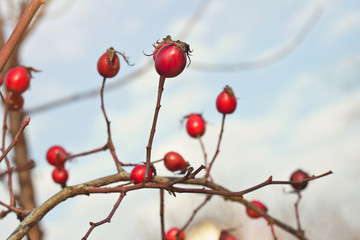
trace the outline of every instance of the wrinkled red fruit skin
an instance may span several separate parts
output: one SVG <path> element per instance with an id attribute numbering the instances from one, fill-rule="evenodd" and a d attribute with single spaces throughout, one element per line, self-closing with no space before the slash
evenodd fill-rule
<path id="1" fill-rule="evenodd" d="M 68 174 L 67 170 L 63 167 L 61 167 L 60 170 L 57 168 L 54 169 L 52 173 L 52 177 L 55 182 L 61 184 L 67 183 L 66 182 L 68 178 Z"/>
<path id="2" fill-rule="evenodd" d="M 305 172 L 299 169 L 291 174 L 290 181 L 301 181 L 307 178 L 309 178 L 309 175 Z M 300 191 L 307 187 L 308 182 L 302 182 L 304 183 L 295 184 L 291 184 L 293 188 L 297 191 Z"/>
<path id="3" fill-rule="evenodd" d="M 220 236 L 220 240 L 236 240 L 238 239 L 229 233 L 225 231 L 222 231 Z"/>
<path id="4" fill-rule="evenodd" d="M 178 171 L 176 170 L 184 171 L 187 169 L 188 165 L 188 164 L 181 155 L 175 152 L 171 151 L 166 154 L 164 158 L 164 163 L 166 168 L 171 171 Z"/>
<path id="5" fill-rule="evenodd" d="M 166 236 L 166 240 L 184 240 L 185 238 L 185 234 L 182 230 L 179 234 L 178 239 L 176 236 L 179 230 L 179 229 L 175 227 L 173 228 L 172 228 L 167 232 L 165 238 Z"/>
<path id="6" fill-rule="evenodd" d="M 163 77 L 168 78 L 172 78 L 178 76 L 184 69 L 185 68 L 187 59 L 186 58 L 186 53 L 181 50 L 176 46 L 173 44 L 169 44 L 169 45 L 162 47 L 159 50 L 156 55 L 155 60 L 155 68 L 158 74 Z"/>
<path id="7" fill-rule="evenodd" d="M 108 62 L 107 57 L 108 53 L 106 51 L 99 59 L 97 65 L 97 69 L 100 75 L 107 78 L 111 78 L 115 76 L 119 71 L 120 67 L 120 62 L 119 58 L 116 53 L 114 55 L 111 62 Z"/>
<path id="8" fill-rule="evenodd" d="M 60 166 L 63 166 L 66 160 L 67 153 L 66 151 L 63 147 L 56 145 L 51 147 L 50 147 L 47 152 L 46 157 L 47 160 L 51 165 L 56 166 L 57 166 L 57 156 Z"/>
<path id="9" fill-rule="evenodd" d="M 190 114 L 188 117 L 186 125 L 186 129 L 188 133 L 191 137 L 197 138 L 202 136 L 205 132 L 205 122 L 201 115 L 199 114 Z"/>
<path id="10" fill-rule="evenodd" d="M 6 87 L 8 91 L 12 91 L 17 93 L 20 94 L 24 92 L 29 87 L 30 83 L 31 76 L 29 72 L 26 68 L 21 66 L 17 66 L 9 70 L 5 76 L 5 87 Z"/>
<path id="11" fill-rule="evenodd" d="M 218 95 L 218 96 L 216 100 L 216 104 L 217 110 L 221 113 L 226 114 L 230 114 L 234 112 L 236 108 L 237 104 L 237 101 L 234 95 L 229 94 L 229 92 L 225 90 Z M 231 91 L 232 93 L 232 90 Z"/>
<path id="12" fill-rule="evenodd" d="M 247 208 L 246 207 L 246 212 L 249 217 L 254 218 L 258 218 L 262 216 L 260 215 L 251 209 Z M 259 208 L 266 212 L 267 210 L 266 206 L 261 202 L 259 201 L 252 201 L 250 202 Z"/>
<path id="13" fill-rule="evenodd" d="M 138 165 L 134 167 L 130 175 L 131 179 L 135 181 L 137 183 L 141 183 L 143 180 L 145 172 L 146 166 L 144 165 Z M 152 169 L 150 168 L 149 167 L 148 180 L 151 181 L 152 177 Z"/>

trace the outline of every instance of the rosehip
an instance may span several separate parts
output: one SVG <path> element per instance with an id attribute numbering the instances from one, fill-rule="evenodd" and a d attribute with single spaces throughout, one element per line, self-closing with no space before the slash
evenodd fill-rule
<path id="1" fill-rule="evenodd" d="M 233 89 L 228 86 L 226 86 L 223 91 L 219 94 L 216 100 L 216 105 L 217 109 L 220 113 L 227 114 L 233 113 L 236 108 L 237 102 L 237 101 L 232 90 Z"/>
<path id="2" fill-rule="evenodd" d="M 170 78 L 178 76 L 184 69 L 186 65 L 187 57 L 187 53 L 175 44 L 169 44 L 169 45 L 162 47 L 159 50 L 156 55 L 155 62 L 155 68 L 159 75 L 164 77 L 166 78 Z"/>
<path id="3" fill-rule="evenodd" d="M 201 115 L 199 114 L 190 114 L 187 118 L 186 128 L 188 133 L 191 137 L 197 138 L 202 136 L 204 134 L 205 130 L 205 122 Z"/>
<path id="4" fill-rule="evenodd" d="M 164 163 L 167 169 L 171 171 L 174 171 L 181 170 L 181 172 L 185 172 L 188 166 L 188 164 L 181 155 L 175 152 L 171 151 L 166 154 L 164 158 Z"/>
<path id="5" fill-rule="evenodd" d="M 249 217 L 254 218 L 258 218 L 262 216 L 258 214 L 258 213 L 251 209 L 247 208 L 246 207 L 246 212 Z M 251 201 L 252 205 L 253 204 L 262 210 L 266 212 L 267 210 L 266 206 L 262 203 L 259 201 Z"/>
<path id="6" fill-rule="evenodd" d="M 10 98 L 11 99 L 7 99 L 9 98 L 9 93 L 6 97 L 5 101 L 9 102 L 8 103 L 8 109 L 11 111 L 17 111 L 21 109 L 24 103 L 24 100 L 21 94 L 20 94 L 13 92 Z"/>
<path id="7" fill-rule="evenodd" d="M 155 61 L 157 54 L 162 48 L 169 45 L 171 43 L 163 43 L 161 46 L 154 50 L 153 55 L 153 60 Z"/>
<path id="8" fill-rule="evenodd" d="M 67 170 L 63 167 L 59 167 L 61 168 L 59 170 L 57 167 L 53 170 L 52 175 L 52 177 L 55 182 L 61 184 L 65 184 L 68 178 L 68 174 Z"/>
<path id="9" fill-rule="evenodd" d="M 1 74 L 0 75 L 0 87 L 3 83 L 3 78 Z"/>
<path id="10" fill-rule="evenodd" d="M 29 70 L 24 67 L 20 66 L 18 66 L 11 69 L 6 73 L 5 78 L 5 85 L 8 91 L 11 91 L 15 92 L 19 94 L 23 92 L 29 87 L 31 76 Z"/>
<path id="11" fill-rule="evenodd" d="M 108 51 L 104 53 L 99 59 L 97 63 L 97 69 L 100 75 L 107 78 L 111 78 L 115 76 L 118 72 L 120 68 L 120 61 L 115 50 L 112 47 L 106 50 Z"/>
<path id="12" fill-rule="evenodd" d="M 184 240 L 185 238 L 185 233 L 179 229 L 175 227 L 168 230 L 168 231 L 165 236 L 167 240 Z M 178 233 L 179 231 L 179 235 Z"/>
<path id="13" fill-rule="evenodd" d="M 48 149 L 46 156 L 47 160 L 51 165 L 58 166 L 57 162 L 58 164 L 59 162 L 59 166 L 63 166 L 66 160 L 67 155 L 68 155 L 64 148 L 60 147 L 62 146 L 55 145 Z"/>
<path id="14" fill-rule="evenodd" d="M 131 179 L 135 181 L 137 183 L 141 183 L 143 180 L 145 172 L 146 166 L 144 165 L 138 165 L 134 167 L 130 175 Z M 148 174 L 148 180 L 151 181 L 152 177 L 152 170 L 150 166 Z"/>
<path id="15" fill-rule="evenodd" d="M 220 240 L 236 240 L 238 239 L 226 231 L 222 231 L 220 236 Z"/>
<path id="16" fill-rule="evenodd" d="M 302 181 L 307 178 L 309 178 L 309 175 L 305 172 L 299 169 L 291 174 L 290 181 Z M 297 191 L 300 191 L 307 187 L 308 182 L 303 182 L 301 183 L 295 183 L 291 184 L 293 188 Z"/>

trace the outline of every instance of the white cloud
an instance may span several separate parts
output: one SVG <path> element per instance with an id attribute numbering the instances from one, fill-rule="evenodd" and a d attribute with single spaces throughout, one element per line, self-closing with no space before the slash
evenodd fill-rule
<path id="1" fill-rule="evenodd" d="M 334 23 L 333 28 L 333 32 L 335 36 L 342 36 L 349 33 L 350 32 L 358 32 L 360 28 L 360 12 L 349 12 L 337 18 Z"/>
<path id="2" fill-rule="evenodd" d="M 349 117 L 354 110 L 357 109 L 360 104 L 359 91 L 357 93 L 349 97 L 345 100 L 334 105 L 328 106 L 314 114 L 303 120 L 296 132 L 295 138 L 297 142 L 303 146 L 306 145 L 312 145 L 320 142 L 327 141 L 331 139 L 337 138 L 351 129 L 352 126 L 349 121 Z"/>

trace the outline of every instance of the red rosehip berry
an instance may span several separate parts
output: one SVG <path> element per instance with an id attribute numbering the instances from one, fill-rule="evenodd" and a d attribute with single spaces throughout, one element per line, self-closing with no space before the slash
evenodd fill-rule
<path id="1" fill-rule="evenodd" d="M 67 170 L 63 167 L 57 168 L 57 167 L 53 170 L 52 175 L 52 177 L 55 182 L 61 184 L 65 184 L 68 178 L 68 174 Z"/>
<path id="2" fill-rule="evenodd" d="M 232 235 L 228 232 L 226 231 L 222 231 L 220 236 L 220 240 L 237 240 L 237 238 Z"/>
<path id="3" fill-rule="evenodd" d="M 175 227 L 167 231 L 166 236 L 165 236 L 167 240 L 184 240 L 185 238 L 185 233 L 179 229 Z"/>
<path id="4" fill-rule="evenodd" d="M 0 75 L 0 86 L 2 86 L 3 82 L 3 78 L 1 74 Z"/>
<path id="5" fill-rule="evenodd" d="M 169 44 L 169 45 L 162 47 L 159 50 L 156 55 L 155 62 L 155 68 L 158 74 L 166 78 L 170 78 L 178 76 L 184 69 L 186 65 L 187 59 L 187 53 L 178 46 L 174 44 Z"/>
<path id="6" fill-rule="evenodd" d="M 24 103 L 24 99 L 23 99 L 22 95 L 15 92 L 14 91 L 11 95 L 10 100 L 9 98 L 9 94 L 6 96 L 5 101 L 7 101 L 9 111 L 17 111 L 21 109 Z"/>
<path id="7" fill-rule="evenodd" d="M 205 122 L 203 118 L 200 114 L 190 114 L 187 118 L 186 129 L 188 133 L 191 137 L 197 138 L 202 136 L 204 134 L 205 130 Z"/>
<path id="8" fill-rule="evenodd" d="M 188 164 L 181 155 L 176 152 L 171 151 L 171 152 L 166 153 L 164 159 L 164 163 L 166 168 L 171 171 L 175 171 L 180 170 L 181 172 L 185 172 L 188 166 Z"/>
<path id="9" fill-rule="evenodd" d="M 155 49 L 152 55 L 153 55 L 153 60 L 155 61 L 157 54 L 162 48 L 169 45 L 171 43 L 165 43 L 161 44 L 158 48 Z"/>
<path id="10" fill-rule="evenodd" d="M 112 47 L 106 50 L 108 51 L 106 52 L 103 54 L 102 54 L 97 63 L 97 69 L 100 75 L 107 78 L 111 78 L 115 76 L 118 72 L 120 68 L 120 61 L 115 50 Z"/>
<path id="11" fill-rule="evenodd" d="M 258 214 L 258 213 L 251 209 L 247 208 L 246 207 L 246 212 L 249 217 L 254 218 L 258 218 L 262 216 Z M 253 204 L 262 210 L 266 212 L 267 210 L 266 206 L 261 202 L 259 201 L 251 201 L 252 205 Z"/>
<path id="12" fill-rule="evenodd" d="M 237 101 L 233 92 L 232 88 L 231 88 L 228 86 L 226 86 L 223 91 L 219 94 L 216 100 L 216 105 L 217 109 L 220 113 L 227 114 L 233 113 L 235 111 L 237 103 Z"/>
<path id="13" fill-rule="evenodd" d="M 46 157 L 47 161 L 52 165 L 57 166 L 63 166 L 66 160 L 67 155 L 68 155 L 64 148 L 60 147 L 62 146 L 55 145 L 55 146 L 50 147 L 47 152 Z"/>
<path id="14" fill-rule="evenodd" d="M 307 178 L 309 178 L 309 175 L 305 172 L 299 169 L 300 170 L 297 170 L 291 174 L 290 181 L 302 181 Z M 297 191 L 301 191 L 301 190 L 305 189 L 308 183 L 309 182 L 304 182 L 300 183 L 295 183 L 291 184 L 293 188 Z"/>
<path id="15" fill-rule="evenodd" d="M 144 165 L 138 165 L 134 167 L 130 175 L 131 179 L 135 181 L 137 183 L 141 183 L 143 180 L 145 173 L 146 166 Z M 148 180 L 151 181 L 152 177 L 152 169 L 150 166 L 148 174 Z"/>
<path id="16" fill-rule="evenodd" d="M 22 66 L 19 66 L 12 68 L 6 73 L 5 78 L 5 85 L 8 91 L 12 91 L 17 93 L 19 94 L 25 91 L 29 87 L 31 76 L 29 70 Z"/>

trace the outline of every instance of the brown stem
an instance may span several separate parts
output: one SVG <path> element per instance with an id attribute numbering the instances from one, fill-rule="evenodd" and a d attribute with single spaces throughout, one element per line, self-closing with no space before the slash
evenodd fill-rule
<path id="1" fill-rule="evenodd" d="M 20 172 L 26 170 L 32 169 L 35 165 L 35 162 L 32 160 L 31 160 L 26 163 L 20 166 L 18 166 L 12 169 L 13 172 Z M 7 170 L 1 173 L 0 174 L 0 179 L 6 175 L 7 173 L 8 175 L 9 170 Z"/>
<path id="2" fill-rule="evenodd" d="M 159 111 L 161 107 L 161 99 L 164 88 L 165 78 L 166 77 L 160 76 L 159 80 L 158 91 L 157 100 L 154 115 L 151 129 L 147 147 L 146 148 L 146 162 L 145 175 L 143 181 L 143 182 L 147 182 L 148 180 L 148 175 L 150 166 L 151 158 L 151 153 L 152 145 L 155 134 L 157 121 L 159 113 Z"/>
<path id="3" fill-rule="evenodd" d="M 8 40 L 2 48 L 0 52 L 0 71 L 1 73 L 3 69 L 10 56 L 18 44 L 36 13 L 40 7 L 46 1 L 42 0 L 31 0 L 29 4 L 25 10 L 23 14 L 12 33 Z"/>
<path id="4" fill-rule="evenodd" d="M 30 118 L 27 118 L 26 120 L 22 122 L 20 127 L 13 140 L 11 143 L 3 153 L 0 157 L 0 163 L 14 146 L 15 146 L 18 141 L 19 137 L 22 133 L 27 125 L 29 124 L 30 120 Z M 4 141 L 4 137 L 3 136 L 3 141 Z M 3 148 L 4 146 L 4 142 L 3 143 Z"/>
<path id="5" fill-rule="evenodd" d="M 100 91 L 101 101 L 101 107 L 106 123 L 107 127 L 108 139 L 108 143 L 110 151 L 111 154 L 114 160 L 118 172 L 124 171 L 121 166 L 122 164 L 119 160 L 115 152 L 115 148 L 113 143 L 111 135 L 110 122 L 108 119 L 105 109 L 104 102 L 104 91 L 106 79 L 106 77 L 103 78 L 102 86 Z"/>
<path id="6" fill-rule="evenodd" d="M 29 211 L 17 208 L 12 205 L 8 205 L 1 201 L 0 200 L 0 205 L 1 205 L 7 208 L 12 212 L 15 212 L 17 215 L 18 216 L 21 218 L 25 217 L 28 213 L 29 215 Z"/>
<path id="7" fill-rule="evenodd" d="M 206 178 L 209 177 L 212 166 L 216 158 L 220 151 L 220 146 L 222 138 L 223 133 L 224 131 L 224 127 L 226 114 L 223 114 L 222 121 L 222 123 L 220 133 L 219 135 L 217 147 L 214 155 L 210 163 L 205 176 Z"/>
<path id="8" fill-rule="evenodd" d="M 301 198 L 301 195 L 299 191 L 297 192 L 296 192 L 298 196 L 298 198 L 294 205 L 296 217 L 297 226 L 299 231 L 303 230 L 302 229 L 301 227 L 300 218 L 298 206 L 300 202 Z"/>
<path id="9" fill-rule="evenodd" d="M 161 239 L 164 240 L 165 240 L 165 231 L 164 214 L 164 189 L 160 189 L 160 214 L 161 230 Z"/>
<path id="10" fill-rule="evenodd" d="M 74 154 L 66 156 L 67 159 L 72 159 L 77 157 L 84 156 L 98 152 L 107 150 L 109 148 L 109 144 L 108 143 L 103 146 L 89 151 L 88 151 L 76 154 Z"/>
<path id="11" fill-rule="evenodd" d="M 205 146 L 203 142 L 201 137 L 198 137 L 202 152 L 203 152 L 204 160 L 204 164 L 206 168 L 208 167 L 207 158 L 207 154 L 205 148 Z"/>
<path id="12" fill-rule="evenodd" d="M 93 229 L 101 225 L 106 223 L 110 223 L 110 222 L 112 218 L 119 206 L 121 202 L 125 195 L 125 192 L 122 192 L 119 197 L 110 213 L 109 214 L 106 218 L 100 221 L 95 223 L 91 222 L 90 223 L 90 227 L 88 231 L 82 239 L 82 240 L 86 240 L 91 233 Z"/>
<path id="13" fill-rule="evenodd" d="M 239 195 L 242 192 L 232 192 L 218 184 L 204 180 L 204 178 L 187 179 L 180 184 L 198 185 L 203 187 L 195 189 L 173 187 L 173 183 L 180 179 L 179 178 L 163 177 L 155 176 L 151 182 L 142 184 L 124 185 L 118 188 L 102 187 L 114 183 L 121 181 L 130 181 L 129 173 L 121 172 L 117 174 L 108 176 L 88 182 L 79 184 L 74 186 L 69 186 L 57 193 L 31 212 L 21 223 L 8 238 L 8 240 L 21 240 L 31 228 L 36 224 L 50 211 L 56 206 L 69 198 L 80 195 L 87 195 L 97 193 L 126 192 L 142 188 L 165 189 L 171 192 L 189 192 L 218 195 L 223 196 L 225 199 L 238 202 L 251 209 L 267 219 L 270 219 L 273 224 L 281 228 L 301 240 L 306 240 L 306 238 L 303 231 L 299 231 L 269 215 L 265 212 L 260 210 Z M 318 176 L 324 176 L 330 174 L 331 170 L 329 172 Z M 288 184 L 292 182 L 284 181 L 284 184 Z M 316 177 L 312 177 L 309 181 L 318 178 Z M 210 188 L 211 189 L 205 189 L 204 187 Z"/>
<path id="14" fill-rule="evenodd" d="M 195 209 L 194 209 L 192 214 L 188 221 L 185 224 L 181 229 L 182 231 L 186 231 L 185 230 L 191 222 L 197 213 L 212 197 L 212 195 L 207 195 L 209 196 L 206 196 L 205 200 Z"/>

